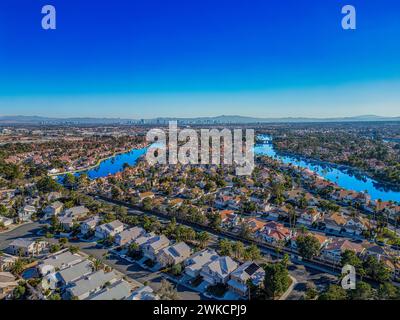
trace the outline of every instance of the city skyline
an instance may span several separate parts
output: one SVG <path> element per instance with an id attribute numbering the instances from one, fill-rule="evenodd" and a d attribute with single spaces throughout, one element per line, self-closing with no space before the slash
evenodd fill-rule
<path id="1" fill-rule="evenodd" d="M 46 3 L 40 0 L 36 5 L 24 0 L 18 7 L 10 2 L 3 4 L 7 16 L 0 16 L 0 41 L 4 44 L 0 53 L 0 115 L 33 115 L 57 117 L 110 117 L 133 118 L 218 116 L 224 114 L 257 117 L 311 117 L 318 118 L 355 116 L 369 114 L 384 116 L 399 116 L 398 107 L 400 100 L 400 63 L 397 58 L 400 51 L 400 45 L 396 40 L 400 35 L 399 4 L 389 1 L 351 1 L 357 11 L 357 30 L 343 30 L 341 26 L 343 0 L 320 4 L 307 0 L 300 3 L 290 0 L 277 2 L 251 1 L 246 3 L 221 1 L 216 4 L 208 1 L 186 3 L 176 0 L 167 4 L 156 0 L 145 3 L 117 0 L 112 4 L 72 1 L 64 2 L 56 0 L 51 2 L 57 10 L 57 30 L 41 30 L 41 7 Z"/>

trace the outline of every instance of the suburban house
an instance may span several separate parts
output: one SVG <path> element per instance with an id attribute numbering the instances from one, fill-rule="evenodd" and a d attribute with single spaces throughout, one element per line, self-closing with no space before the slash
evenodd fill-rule
<path id="1" fill-rule="evenodd" d="M 139 227 L 133 227 L 131 228 L 123 231 L 115 236 L 115 243 L 120 246 L 122 246 L 130 243 L 133 241 L 146 233 L 144 229 Z"/>
<path id="2" fill-rule="evenodd" d="M 356 218 L 351 218 L 345 223 L 344 227 L 346 232 L 352 234 L 359 235 L 364 231 L 368 230 L 372 227 L 368 219 L 360 217 L 354 217 Z"/>
<path id="3" fill-rule="evenodd" d="M 202 268 L 207 264 L 219 258 L 219 255 L 212 249 L 205 249 L 194 254 L 185 261 L 185 273 L 189 276 L 193 278 L 196 278 L 200 273 Z"/>
<path id="4" fill-rule="evenodd" d="M 289 240 L 293 235 L 291 230 L 287 228 L 282 224 L 274 221 L 269 221 L 271 222 L 266 223 L 263 229 L 258 232 L 258 236 L 264 240 L 265 241 L 269 243 L 285 242 Z"/>
<path id="5" fill-rule="evenodd" d="M 257 264 L 251 261 L 247 261 L 230 274 L 230 279 L 227 283 L 231 291 L 242 296 L 248 295 L 248 283 L 249 279 L 255 286 L 261 286 L 264 280 L 265 274 L 264 269 Z"/>
<path id="6" fill-rule="evenodd" d="M 18 282 L 15 276 L 9 272 L 0 272 L 0 300 L 6 297 L 18 286 Z"/>
<path id="7" fill-rule="evenodd" d="M 0 217 L 0 223 L 2 223 L 4 227 L 7 227 L 13 224 L 13 219 L 8 218 L 1 216 Z"/>
<path id="8" fill-rule="evenodd" d="M 132 288 L 129 283 L 124 280 L 120 280 L 108 286 L 105 286 L 105 288 L 94 294 L 89 296 L 86 300 L 123 300 L 130 296 L 132 291 Z"/>
<path id="9" fill-rule="evenodd" d="M 28 238 L 17 238 L 8 245 L 7 251 L 11 254 L 24 256 L 37 255 L 41 253 L 47 248 L 49 244 L 45 241 L 41 241 Z"/>
<path id="10" fill-rule="evenodd" d="M 159 300 L 159 297 L 155 294 L 154 293 L 153 289 L 149 286 L 143 286 L 138 289 L 132 292 L 132 294 L 124 300 Z"/>
<path id="11" fill-rule="evenodd" d="M 352 251 L 358 255 L 361 255 L 365 249 L 362 245 L 352 242 L 346 239 L 338 238 L 340 239 L 334 239 L 323 248 L 321 252 L 321 257 L 326 260 L 333 263 L 339 264 L 341 260 L 341 254 L 347 250 Z"/>
<path id="12" fill-rule="evenodd" d="M 93 265 L 91 261 L 87 260 L 84 260 L 80 262 L 62 270 L 57 272 L 56 277 L 57 275 L 57 280 L 61 286 L 67 286 L 81 278 L 93 272 Z"/>
<path id="13" fill-rule="evenodd" d="M 73 227 L 75 221 L 86 216 L 89 212 L 89 211 L 86 207 L 82 206 L 76 206 L 78 207 L 74 207 L 64 210 L 64 211 L 60 216 L 59 220 L 64 229 L 68 231 Z"/>
<path id="14" fill-rule="evenodd" d="M 66 252 L 59 253 L 51 256 L 39 263 L 38 267 L 37 267 L 41 275 L 45 276 L 46 275 L 54 272 L 60 270 L 64 269 L 77 263 L 81 262 L 83 258 L 77 254 L 73 254 L 68 251 L 64 251 Z"/>
<path id="15" fill-rule="evenodd" d="M 59 201 L 57 201 L 47 206 L 43 211 L 44 215 L 43 217 L 44 219 L 48 219 L 52 217 L 52 216 L 56 216 L 60 214 L 62 211 L 63 207 L 63 203 Z"/>
<path id="16" fill-rule="evenodd" d="M 246 226 L 250 232 L 254 234 L 255 233 L 263 229 L 266 224 L 266 222 L 262 220 L 255 218 L 247 218 L 241 223 Z"/>
<path id="17" fill-rule="evenodd" d="M 155 235 L 149 239 L 143 244 L 141 246 L 142 251 L 144 256 L 152 260 L 156 260 L 157 255 L 160 250 L 170 245 L 170 241 L 163 235 Z"/>
<path id="18" fill-rule="evenodd" d="M 339 232 L 343 229 L 347 221 L 346 219 L 342 214 L 335 212 L 324 218 L 324 221 L 326 229 L 329 230 Z"/>
<path id="19" fill-rule="evenodd" d="M 229 278 L 229 276 L 233 271 L 237 269 L 238 264 L 234 261 L 228 256 L 218 257 L 218 258 L 203 266 L 202 270 L 201 270 L 200 274 L 206 282 L 207 282 L 211 285 L 220 284 L 226 284 Z"/>
<path id="20" fill-rule="evenodd" d="M 314 232 L 308 231 L 305 233 L 299 233 L 294 236 L 291 240 L 291 248 L 297 251 L 297 241 L 296 241 L 299 236 L 305 236 L 310 235 L 314 237 L 319 242 L 320 246 L 320 250 L 326 246 L 331 240 L 331 239 L 322 234 Z"/>
<path id="21" fill-rule="evenodd" d="M 83 235 L 85 235 L 95 230 L 97 225 L 99 224 L 101 220 L 99 215 L 95 215 L 83 221 L 80 225 L 80 230 Z"/>
<path id="22" fill-rule="evenodd" d="M 0 255 L 0 272 L 9 271 L 10 271 L 10 269 L 14 264 L 17 259 L 17 257 L 3 253 L 4 254 Z"/>
<path id="23" fill-rule="evenodd" d="M 223 210 L 219 212 L 219 213 L 221 220 L 221 226 L 228 228 L 230 227 L 234 227 L 238 225 L 240 217 L 236 214 L 235 214 L 233 210 Z"/>
<path id="24" fill-rule="evenodd" d="M 118 277 L 116 275 L 113 271 L 106 273 L 103 269 L 98 271 L 84 277 L 83 278 L 72 283 L 72 286 L 67 289 L 68 294 L 72 297 L 81 300 L 88 298 L 90 295 L 95 293 L 101 290 L 107 284 L 111 285 L 117 281 L 118 281 Z"/>
<path id="25" fill-rule="evenodd" d="M 162 249 L 158 252 L 157 257 L 157 261 L 163 266 L 170 266 L 181 263 L 191 255 L 191 248 L 184 242 L 180 242 Z"/>
<path id="26" fill-rule="evenodd" d="M 138 194 L 140 201 L 142 201 L 147 198 L 154 198 L 154 196 L 155 196 L 153 192 L 142 192 L 144 193 L 139 193 L 139 196 Z"/>
<path id="27" fill-rule="evenodd" d="M 317 208 L 313 207 L 309 207 L 301 213 L 300 217 L 297 221 L 297 224 L 303 225 L 310 226 L 315 223 L 321 220 L 322 219 L 322 215 L 318 210 Z"/>
<path id="28" fill-rule="evenodd" d="M 37 211 L 37 210 L 34 206 L 30 205 L 26 205 L 20 209 L 18 213 L 18 217 L 21 222 L 27 222 L 31 220 L 32 215 L 36 213 Z"/>
<path id="29" fill-rule="evenodd" d="M 112 222 L 100 225 L 101 226 L 96 227 L 95 235 L 96 237 L 101 239 L 105 239 L 109 237 L 113 237 L 117 234 L 123 231 L 124 227 L 123 223 L 118 220 L 117 220 L 112 221 Z"/>
<path id="30" fill-rule="evenodd" d="M 143 245 L 152 238 L 156 236 L 156 234 L 152 232 L 148 233 L 146 233 L 133 240 L 133 244 L 134 243 L 140 247 Z"/>

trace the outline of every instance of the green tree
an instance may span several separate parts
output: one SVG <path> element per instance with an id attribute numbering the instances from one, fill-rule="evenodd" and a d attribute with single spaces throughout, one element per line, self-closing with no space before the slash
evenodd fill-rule
<path id="1" fill-rule="evenodd" d="M 232 245 L 232 244 L 229 240 L 225 239 L 221 239 L 219 242 L 219 244 L 220 254 L 224 256 L 229 256 L 231 255 L 233 250 Z"/>
<path id="2" fill-rule="evenodd" d="M 347 300 L 347 293 L 345 289 L 338 285 L 329 285 L 329 286 L 326 291 L 325 291 L 320 295 L 319 300 Z"/>
<path id="3" fill-rule="evenodd" d="M 368 300 L 372 298 L 373 296 L 373 291 L 371 285 L 368 284 L 368 283 L 361 281 L 360 281 L 356 283 L 356 289 L 351 291 L 350 297 L 354 300 Z"/>
<path id="4" fill-rule="evenodd" d="M 384 282 L 386 283 L 381 284 L 378 289 L 378 295 L 379 299 L 383 300 L 400 299 L 400 290 L 394 286 L 394 285 L 389 282 Z"/>
<path id="5" fill-rule="evenodd" d="M 280 262 L 281 263 L 269 264 L 265 265 L 265 275 L 264 284 L 265 290 L 267 294 L 270 298 L 274 299 L 278 297 L 284 293 L 289 287 L 291 282 L 287 268 L 284 264 Z"/>
<path id="6" fill-rule="evenodd" d="M 196 240 L 198 241 L 199 245 L 199 247 L 203 249 L 204 248 L 206 247 L 208 242 L 210 239 L 211 238 L 209 233 L 204 231 L 203 231 L 196 234 Z"/>
<path id="7" fill-rule="evenodd" d="M 312 259 L 313 257 L 318 255 L 320 247 L 320 243 L 319 242 L 314 236 L 310 235 L 300 235 L 296 240 L 297 245 L 299 253 L 303 258 L 308 259 Z"/>

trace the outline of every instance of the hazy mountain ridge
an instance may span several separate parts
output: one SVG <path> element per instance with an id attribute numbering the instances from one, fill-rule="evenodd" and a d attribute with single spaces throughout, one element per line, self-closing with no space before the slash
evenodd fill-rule
<path id="1" fill-rule="evenodd" d="M 113 118 L 77 117 L 65 118 L 59 118 L 36 116 L 25 116 L 18 115 L 14 116 L 0 116 L 0 124 L 6 125 L 7 124 L 83 124 L 163 124 L 175 120 L 180 123 L 199 124 L 240 123 L 272 123 L 281 122 L 286 123 L 317 122 L 344 122 L 367 121 L 400 121 L 400 116 L 396 117 L 387 117 L 372 115 L 363 115 L 351 117 L 318 118 L 298 117 L 268 118 L 264 118 L 230 115 L 224 115 L 213 117 L 175 118 L 177 117 L 161 117 L 149 119 L 135 119 Z"/>

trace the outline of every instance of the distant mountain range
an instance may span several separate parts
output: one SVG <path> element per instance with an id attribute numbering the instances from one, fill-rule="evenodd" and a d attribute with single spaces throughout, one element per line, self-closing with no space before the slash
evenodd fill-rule
<path id="1" fill-rule="evenodd" d="M 373 115 L 365 115 L 350 117 L 322 118 L 293 117 L 277 118 L 263 118 L 229 115 L 224 115 L 213 117 L 180 118 L 166 117 L 162 117 L 150 119 L 134 119 L 112 118 L 92 118 L 88 117 L 82 118 L 77 117 L 69 118 L 56 118 L 36 116 L 24 116 L 18 115 L 16 116 L 0 116 L 0 125 L 6 125 L 25 124 L 29 125 L 52 124 L 88 124 L 88 125 L 103 124 L 165 124 L 169 122 L 175 120 L 182 124 L 240 124 L 263 123 L 281 123 L 334 122 L 347 122 L 376 121 L 400 121 L 400 117 L 385 117 Z"/>

